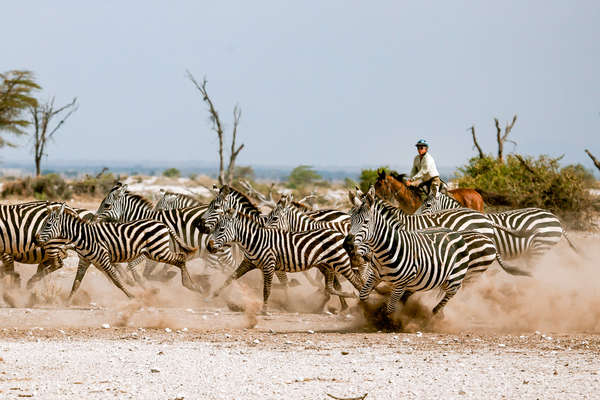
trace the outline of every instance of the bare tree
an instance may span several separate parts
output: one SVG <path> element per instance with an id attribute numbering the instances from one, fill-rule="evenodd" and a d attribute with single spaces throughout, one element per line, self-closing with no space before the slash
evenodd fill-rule
<path id="1" fill-rule="evenodd" d="M 503 156 L 504 144 L 506 142 L 510 142 L 516 145 L 516 142 L 508 139 L 508 135 L 509 135 L 517 119 L 517 115 L 515 114 L 511 123 L 507 123 L 504 130 L 504 134 L 503 135 L 501 129 L 498 118 L 494 119 L 497 132 L 498 154 L 498 159 L 500 162 L 504 162 Z"/>
<path id="2" fill-rule="evenodd" d="M 496 129 L 496 137 L 498 145 L 498 158 L 497 158 L 500 162 L 504 162 L 504 143 L 507 142 L 513 143 L 514 145 L 518 144 L 514 141 L 508 139 L 508 136 L 512 130 L 517 119 L 517 115 L 515 114 L 511 122 L 506 124 L 503 134 L 498 118 L 494 118 L 495 125 Z M 472 138 L 474 146 L 477 150 L 479 154 L 480 159 L 486 158 L 486 156 L 478 142 L 477 139 L 474 126 L 472 126 L 466 131 L 471 131 Z"/>
<path id="3" fill-rule="evenodd" d="M 233 126 L 231 147 L 227 169 L 224 166 L 224 156 L 223 152 L 224 144 L 224 134 L 223 125 L 219 117 L 218 112 L 209 96 L 206 88 L 207 82 L 205 77 L 201 84 L 197 81 L 191 73 L 187 70 L 187 76 L 201 94 L 204 102 L 208 105 L 208 109 L 213 130 L 217 133 L 219 144 L 218 152 L 219 158 L 219 168 L 218 181 L 220 185 L 227 184 L 231 184 L 236 158 L 245 145 L 243 144 L 236 148 L 237 132 L 241 115 L 241 109 L 237 104 L 233 111 Z"/>
<path id="4" fill-rule="evenodd" d="M 596 159 L 588 149 L 585 149 L 586 154 L 590 157 L 597 169 L 598 168 L 600 171 L 600 161 Z"/>
<path id="5" fill-rule="evenodd" d="M 476 136 L 475 129 L 474 125 L 467 129 L 471 131 L 474 144 L 474 147 L 478 150 L 480 159 L 486 158 L 485 157 L 485 155 L 480 146 L 477 140 Z"/>
<path id="6" fill-rule="evenodd" d="M 33 129 L 33 143 L 34 159 L 36 171 L 36 176 L 40 176 L 41 172 L 41 159 L 46 155 L 46 146 L 59 129 L 72 114 L 78 109 L 77 98 L 75 98 L 69 103 L 59 108 L 55 108 L 55 98 L 53 97 L 45 103 L 30 106 L 29 110 L 31 117 L 31 122 Z M 52 120 L 61 114 L 63 114 L 62 118 L 57 124 L 52 127 Z"/>

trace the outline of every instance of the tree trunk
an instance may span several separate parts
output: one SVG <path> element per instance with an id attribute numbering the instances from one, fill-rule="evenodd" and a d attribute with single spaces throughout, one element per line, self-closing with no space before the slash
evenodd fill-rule
<path id="1" fill-rule="evenodd" d="M 600 171 L 600 161 L 595 158 L 588 149 L 585 149 L 586 154 L 590 157 L 597 169 L 598 168 Z"/>

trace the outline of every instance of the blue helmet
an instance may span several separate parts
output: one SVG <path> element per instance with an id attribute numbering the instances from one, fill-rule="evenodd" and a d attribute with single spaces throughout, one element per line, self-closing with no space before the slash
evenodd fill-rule
<path id="1" fill-rule="evenodd" d="M 420 139 L 420 141 L 419 139 L 415 146 L 422 146 L 429 147 L 429 146 L 428 142 L 424 139 Z"/>

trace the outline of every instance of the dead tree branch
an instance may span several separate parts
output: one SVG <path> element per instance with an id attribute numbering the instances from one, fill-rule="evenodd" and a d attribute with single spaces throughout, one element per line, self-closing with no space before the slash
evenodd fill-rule
<path id="1" fill-rule="evenodd" d="M 78 110 L 77 98 L 75 98 L 69 103 L 59 108 L 55 108 L 55 97 L 43 104 L 37 104 L 29 107 L 33 129 L 33 145 L 34 159 L 36 171 L 36 176 L 40 176 L 41 172 L 41 160 L 46 155 L 46 146 L 49 141 L 52 140 L 55 134 L 58 130 L 74 112 Z M 67 111 L 59 122 L 52 128 L 50 128 L 52 119 L 66 111 Z"/>
<path id="2" fill-rule="evenodd" d="M 224 162 L 224 132 L 223 125 L 220 119 L 218 112 L 208 94 L 207 89 L 207 81 L 205 77 L 200 84 L 189 71 L 186 71 L 188 79 L 193 83 L 197 90 L 201 93 L 203 101 L 207 104 L 212 125 L 211 129 L 217 133 L 219 148 L 218 146 L 219 166 L 218 181 L 221 186 L 225 184 L 230 185 L 232 180 L 235 167 L 235 162 L 240 152 L 244 147 L 244 143 L 236 148 L 237 133 L 241 115 L 241 110 L 238 104 L 235 106 L 233 112 L 233 126 L 231 147 L 227 169 L 225 169 Z"/>
<path id="3" fill-rule="evenodd" d="M 471 131 L 474 144 L 475 147 L 478 151 L 480 159 L 486 158 L 485 157 L 485 155 L 477 140 L 476 136 L 475 129 L 474 125 L 467 129 Z"/>
<path id="4" fill-rule="evenodd" d="M 526 170 L 535 176 L 537 176 L 537 174 L 529 165 L 523 158 L 521 155 L 517 154 L 515 154 L 515 156 L 518 160 L 525 168 Z"/>
<path id="5" fill-rule="evenodd" d="M 494 119 L 497 132 L 496 136 L 498 145 L 498 159 L 500 162 L 504 162 L 503 154 L 504 152 L 504 142 L 510 142 L 516 145 L 516 142 L 507 139 L 517 119 L 517 115 L 515 114 L 511 123 L 507 123 L 504 130 L 504 135 L 502 132 L 499 122 L 497 118 Z"/>
<path id="6" fill-rule="evenodd" d="M 600 171 L 600 161 L 597 160 L 591 153 L 588 149 L 585 149 L 586 154 L 590 157 L 597 169 L 598 168 Z"/>
<path id="7" fill-rule="evenodd" d="M 241 115 L 241 110 L 237 104 L 235 105 L 233 112 L 233 116 L 234 120 L 233 124 L 232 137 L 230 156 L 226 177 L 226 183 L 231 184 L 235 167 L 235 162 L 237 157 L 240 152 L 244 147 L 244 144 L 242 144 L 236 149 L 237 130 L 239 123 Z"/>
<path id="8" fill-rule="evenodd" d="M 248 181 L 244 180 L 240 180 L 239 182 L 241 186 L 245 189 L 248 195 L 249 196 L 258 200 L 261 204 L 261 206 L 265 206 L 271 208 L 271 209 L 275 208 L 277 204 L 273 198 L 272 193 L 272 187 L 268 194 L 268 197 L 257 191 Z"/>

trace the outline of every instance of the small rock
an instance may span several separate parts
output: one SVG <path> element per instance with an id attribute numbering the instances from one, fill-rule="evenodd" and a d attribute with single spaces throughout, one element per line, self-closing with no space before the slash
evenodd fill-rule
<path id="1" fill-rule="evenodd" d="M 161 371 L 157 370 L 159 369 L 153 368 L 149 371 L 151 371 L 151 373 L 158 373 Z"/>
<path id="2" fill-rule="evenodd" d="M 506 345 L 502 343 L 498 344 L 499 347 L 506 347 Z"/>
<path id="3" fill-rule="evenodd" d="M 110 324 L 106 323 L 105 323 L 100 326 L 104 329 L 108 329 L 110 328 Z"/>
<path id="4" fill-rule="evenodd" d="M 260 340 L 258 339 L 254 339 L 253 342 L 255 344 L 259 344 L 260 342 Z"/>
<path id="5" fill-rule="evenodd" d="M 186 328 L 185 326 L 182 330 L 182 332 L 187 332 L 188 330 L 187 326 Z"/>
<path id="6" fill-rule="evenodd" d="M 458 393 L 460 395 L 466 395 L 466 392 L 462 390 L 459 390 Z"/>
<path id="7" fill-rule="evenodd" d="M 347 351 L 341 351 L 341 354 L 343 355 L 347 355 L 350 353 Z"/>
<path id="8" fill-rule="evenodd" d="M 556 375 L 554 376 L 558 375 L 558 371 L 556 370 L 554 370 L 553 375 Z"/>
<path id="9" fill-rule="evenodd" d="M 308 330 L 307 332 L 310 334 L 314 334 L 316 332 L 313 330 Z"/>
<path id="10" fill-rule="evenodd" d="M 528 382 L 530 381 L 525 380 L 524 379 L 522 383 L 525 385 L 530 383 Z"/>
<path id="11" fill-rule="evenodd" d="M 417 338 L 418 337 L 422 337 L 423 336 L 422 332 L 418 331 L 416 333 Z"/>
<path id="12" fill-rule="evenodd" d="M 231 335 L 227 333 L 224 335 L 226 338 L 231 338 Z"/>
<path id="13" fill-rule="evenodd" d="M 166 329 L 165 327 L 165 332 L 169 333 L 172 332 L 172 329 L 167 327 Z"/>

